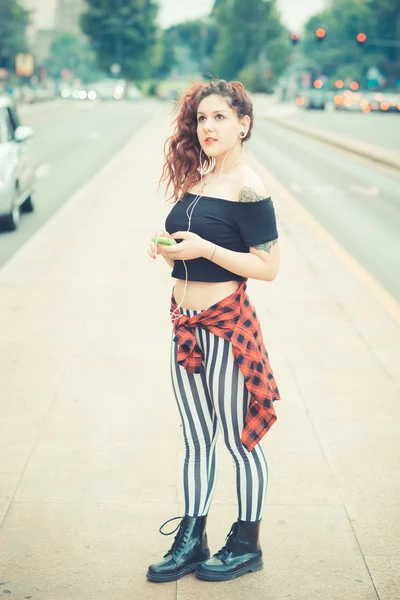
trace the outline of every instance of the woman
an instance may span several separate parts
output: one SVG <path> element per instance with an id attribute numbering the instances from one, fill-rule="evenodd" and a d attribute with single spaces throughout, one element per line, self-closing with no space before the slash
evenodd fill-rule
<path id="1" fill-rule="evenodd" d="M 171 548 L 161 561 L 148 567 L 147 577 L 152 581 L 173 581 L 194 570 L 201 579 L 216 581 L 232 579 L 263 567 L 259 533 L 267 485 L 267 464 L 259 441 L 276 419 L 273 403 L 279 395 L 264 345 L 257 315 L 246 293 L 247 278 L 270 281 L 276 277 L 279 265 L 278 237 L 273 204 L 260 178 L 245 161 L 242 152 L 243 142 L 250 139 L 253 122 L 253 104 L 241 83 L 214 80 L 193 85 L 177 105 L 174 134 L 167 140 L 165 163 L 161 181 L 172 187 L 175 202 L 166 219 L 166 230 L 155 233 L 157 240 L 164 237 L 177 241 L 172 246 L 151 241 L 147 252 L 154 260 L 160 253 L 173 270 L 172 275 L 176 280 L 171 299 L 171 318 L 173 325 L 171 360 L 172 382 L 182 421 L 186 451 L 183 473 L 185 508 L 176 536 Z M 211 558 L 205 528 L 217 474 L 215 448 L 219 429 L 235 463 L 238 501 L 238 519 L 232 526 L 222 549 Z"/>

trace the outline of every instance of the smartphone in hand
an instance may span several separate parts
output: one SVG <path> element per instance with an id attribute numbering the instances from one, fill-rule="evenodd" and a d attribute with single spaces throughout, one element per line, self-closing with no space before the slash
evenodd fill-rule
<path id="1" fill-rule="evenodd" d="M 157 243 L 168 246 L 175 245 L 178 243 L 172 238 L 162 237 L 158 237 L 154 236 L 150 239 L 155 243 Z"/>

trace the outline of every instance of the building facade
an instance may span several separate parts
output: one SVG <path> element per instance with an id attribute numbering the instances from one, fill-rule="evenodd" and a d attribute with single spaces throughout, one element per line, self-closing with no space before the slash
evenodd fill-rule
<path id="1" fill-rule="evenodd" d="M 27 30 L 27 35 L 30 47 L 35 56 L 36 63 L 40 64 L 45 59 L 49 56 L 51 45 L 58 35 L 62 33 L 70 32 L 76 35 L 81 35 L 79 23 L 81 13 L 85 10 L 85 0 L 19 0 L 19 2 L 25 9 L 30 11 L 30 25 Z"/>
<path id="2" fill-rule="evenodd" d="M 85 9 L 85 4 L 84 0 L 58 0 L 57 4 L 56 19 L 56 26 L 57 32 L 65 33 L 66 32 L 72 33 L 76 35 L 80 35 L 81 31 L 79 23 L 81 14 Z"/>

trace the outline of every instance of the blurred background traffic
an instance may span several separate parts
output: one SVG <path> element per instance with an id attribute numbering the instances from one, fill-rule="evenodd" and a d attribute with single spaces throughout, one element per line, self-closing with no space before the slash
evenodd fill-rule
<path id="1" fill-rule="evenodd" d="M 259 160 L 392 295 L 400 299 L 400 175 L 400 19 L 399 0 L 203 0 L 184 2 L 177 0 L 0 0 L 0 227 L 0 266 L 79 189 L 90 180 L 157 111 L 167 113 L 191 82 L 216 77 L 242 81 L 253 97 L 257 122 L 249 147 Z"/>
<path id="2" fill-rule="evenodd" d="M 187 87 L 186 77 L 202 78 L 208 73 L 231 80 L 238 79 L 253 92 L 276 93 L 281 101 L 296 102 L 299 107 L 323 109 L 331 102 L 337 110 L 400 112 L 400 12 L 398 0 L 311 0 L 300 7 L 292 0 L 271 1 L 263 0 L 203 0 L 181 8 L 183 21 L 168 25 L 170 5 L 178 13 L 176 0 L 152 1 L 127 0 L 123 2 L 87 0 L 0 0 L 0 89 L 18 100 L 32 103 L 55 97 L 80 100 L 139 98 L 144 94 L 165 99 L 176 97 L 176 92 Z M 202 13 L 201 17 L 184 19 L 185 11 L 188 15 Z M 300 26 L 295 32 L 288 27 L 291 21 Z M 291 13 L 297 15 L 301 9 L 303 18 L 293 19 Z"/>

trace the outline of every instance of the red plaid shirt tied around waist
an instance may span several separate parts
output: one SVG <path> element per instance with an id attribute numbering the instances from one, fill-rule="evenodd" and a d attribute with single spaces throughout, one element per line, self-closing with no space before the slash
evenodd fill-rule
<path id="1" fill-rule="evenodd" d="M 245 384 L 251 396 L 250 403 L 245 418 L 245 423 L 241 436 L 241 442 L 250 453 L 277 419 L 273 402 L 280 399 L 279 392 L 264 344 L 260 325 L 254 308 L 251 304 L 246 292 L 247 284 L 243 281 L 237 291 L 205 310 L 191 317 L 183 314 L 173 322 L 174 334 L 174 342 L 178 344 L 178 350 L 177 359 L 179 364 L 186 369 L 188 373 L 200 373 L 203 354 L 197 343 L 195 332 L 196 327 L 208 329 L 211 333 L 231 342 L 234 358 L 244 376 Z M 171 304 L 171 311 L 177 310 L 177 304 L 172 293 Z"/>

